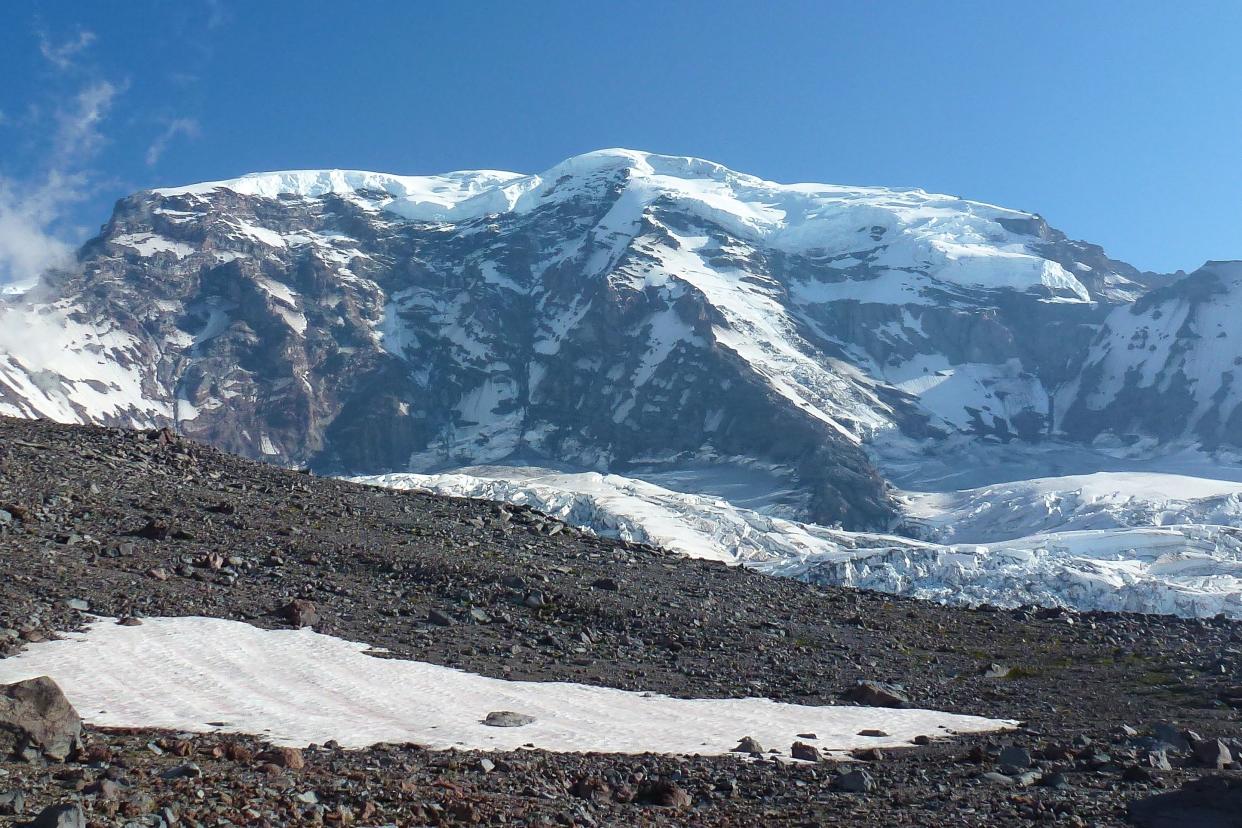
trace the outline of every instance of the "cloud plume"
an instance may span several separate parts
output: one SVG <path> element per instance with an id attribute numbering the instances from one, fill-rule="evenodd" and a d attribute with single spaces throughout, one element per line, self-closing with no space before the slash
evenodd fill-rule
<path id="1" fill-rule="evenodd" d="M 58 43 L 53 43 L 45 33 L 39 33 L 39 46 L 41 54 L 57 69 L 64 71 L 71 68 L 77 55 L 83 51 L 93 43 L 96 37 L 92 31 L 79 30 L 74 38 Z"/>
<path id="2" fill-rule="evenodd" d="M 153 140 L 146 153 L 145 159 L 148 166 L 153 166 L 158 163 L 171 141 L 179 135 L 191 138 L 197 137 L 200 133 L 200 129 L 198 121 L 192 118 L 176 118 L 169 121 L 162 132 Z"/>
<path id="3" fill-rule="evenodd" d="M 94 194 L 98 182 L 89 165 L 105 141 L 101 127 L 121 90 L 108 80 L 95 79 L 88 81 L 63 103 L 56 107 L 48 123 L 47 154 L 42 164 L 29 176 L 0 175 L 0 287 L 33 283 L 44 271 L 70 262 L 74 244 L 69 239 L 63 225 L 71 207 Z M 60 44 L 53 44 L 44 36 L 40 36 L 40 51 L 53 67 L 59 70 L 69 69 L 73 59 L 95 39 L 93 33 L 80 31 L 76 38 Z"/>

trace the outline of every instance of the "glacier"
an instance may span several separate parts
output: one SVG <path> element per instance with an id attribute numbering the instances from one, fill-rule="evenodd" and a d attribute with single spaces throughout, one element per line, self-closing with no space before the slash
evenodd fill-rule
<path id="1" fill-rule="evenodd" d="M 402 473 L 353 477 L 355 482 L 395 489 L 414 489 L 447 496 L 479 498 L 529 506 L 578 528 L 609 537 L 659 546 L 686 556 L 743 565 L 771 575 L 879 591 L 948 603 L 1013 607 L 1025 605 L 1058 606 L 1074 609 L 1242 618 L 1242 529 L 1233 527 L 1242 511 L 1242 483 L 1157 473 L 1107 473 L 1023 481 L 955 492 L 902 494 L 909 527 L 931 539 L 843 530 L 779 517 L 734 505 L 721 497 L 673 491 L 650 482 L 614 474 L 493 466 L 465 468 L 442 474 Z"/>

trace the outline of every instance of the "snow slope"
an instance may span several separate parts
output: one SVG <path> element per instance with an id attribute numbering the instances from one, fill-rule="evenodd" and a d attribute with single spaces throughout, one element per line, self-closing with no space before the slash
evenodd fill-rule
<path id="1" fill-rule="evenodd" d="M 1199 523 L 1233 526 L 1242 522 L 1242 483 L 1175 474 L 1130 472 L 1099 472 L 1094 474 L 1024 480 L 953 492 L 911 493 L 905 515 L 920 527 L 925 537 L 943 542 L 977 543 L 1006 540 L 1052 531 L 1094 530 Z"/>
<path id="2" fill-rule="evenodd" d="M 690 556 L 746 565 L 769 574 L 876 590 L 951 603 L 1066 606 L 1081 610 L 1114 610 L 1205 617 L 1222 613 L 1242 619 L 1242 529 L 1201 523 L 1152 526 L 1154 518 L 1230 517 L 1242 485 L 1165 475 L 1139 476 L 1134 493 L 1117 494 L 1117 481 L 1105 475 L 1012 484 L 1026 495 L 988 509 L 990 495 L 985 491 L 914 496 L 914 515 L 925 527 L 952 526 L 959 512 L 975 518 L 969 530 L 978 543 L 935 543 L 891 535 L 851 532 L 772 517 L 707 496 L 680 493 L 621 476 L 493 467 L 438 475 L 396 474 L 356 478 L 360 482 L 402 489 L 414 488 L 450 496 L 475 497 L 528 505 L 573 525 L 604 535 L 656 545 Z M 1171 508 L 1170 488 L 1207 497 Z M 1086 496 L 1086 510 L 1051 510 L 1047 504 L 1067 501 Z M 1107 523 L 1110 527 L 1074 532 L 1075 521 Z M 1046 531 L 1012 536 L 1020 526 L 1043 527 Z"/>
<path id="3" fill-rule="evenodd" d="M 1013 722 L 932 711 L 844 706 L 800 706 L 757 698 L 697 700 L 559 682 L 520 682 L 495 679 L 422 662 L 370 657 L 367 646 L 304 630 L 264 630 L 236 621 L 191 617 L 144 619 L 142 626 L 127 628 L 107 618 L 61 640 L 32 645 L 18 656 L 0 661 L 0 684 L 46 675 L 54 679 L 87 723 L 111 727 L 151 727 L 194 732 L 242 732 L 262 736 L 277 744 L 300 746 L 333 740 L 350 749 L 381 743 L 417 743 L 432 749 L 514 750 L 528 746 L 566 752 L 726 754 L 746 735 L 784 751 L 804 732 L 817 733 L 816 745 L 833 752 L 908 744 L 915 736 L 1000 730 L 1012 727 Z M 481 724 L 492 711 L 511 711 L 535 717 L 526 726 L 501 728 Z M 858 736 L 865 729 L 883 730 L 888 737 Z"/>

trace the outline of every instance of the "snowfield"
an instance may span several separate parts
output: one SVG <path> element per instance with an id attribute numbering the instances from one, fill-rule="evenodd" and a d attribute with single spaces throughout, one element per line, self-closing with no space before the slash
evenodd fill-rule
<path id="1" fill-rule="evenodd" d="M 849 532 L 767 515 L 714 497 L 677 492 L 640 480 L 591 472 L 565 473 L 526 468 L 489 467 L 435 475 L 393 474 L 353 478 L 367 484 L 528 505 L 570 524 L 606 536 L 657 545 L 688 556 L 742 564 L 773 575 L 882 591 L 950 603 L 1065 606 L 1080 610 L 1110 610 L 1208 617 L 1221 613 L 1242 619 L 1242 530 L 1231 527 L 1242 510 L 1242 483 L 1167 474 L 1107 473 L 999 484 L 961 492 L 908 494 L 910 524 L 932 538 L 926 541 L 893 535 Z"/>
<path id="2" fill-rule="evenodd" d="M 505 681 L 421 662 L 371 657 L 368 646 L 304 630 L 264 630 L 236 621 L 189 617 L 145 619 L 141 627 L 120 626 L 110 619 L 98 620 L 85 632 L 28 647 L 21 655 L 0 661 L 0 684 L 46 675 L 53 678 L 86 721 L 98 726 L 159 728 L 193 732 L 244 732 L 290 747 L 337 740 L 344 747 L 359 748 L 382 742 L 414 742 L 432 749 L 516 750 L 525 746 L 565 752 L 659 753 L 719 755 L 730 752 L 745 735 L 786 753 L 800 733 L 814 732 L 819 749 L 836 752 L 862 747 L 892 747 L 909 744 L 914 737 L 1003 730 L 1014 722 L 924 710 L 784 704 L 764 699 L 684 699 L 570 683 Z M 509 711 L 535 717 L 533 722 L 515 728 L 482 724 L 490 712 Z M 859 736 L 868 729 L 882 730 L 887 736 Z"/>
<path id="3" fill-rule="evenodd" d="M 911 493 L 907 515 L 921 526 L 929 539 L 973 543 L 1006 540 L 1052 531 L 1097 530 L 1198 523 L 1236 526 L 1242 516 L 1242 483 L 1174 474 L 1127 472 L 1100 472 L 1094 474 L 1024 480 L 953 492 Z"/>

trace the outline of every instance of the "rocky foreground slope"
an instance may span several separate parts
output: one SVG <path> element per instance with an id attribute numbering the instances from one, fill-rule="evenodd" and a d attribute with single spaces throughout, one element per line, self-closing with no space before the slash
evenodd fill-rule
<path id="1" fill-rule="evenodd" d="M 143 617 L 202 615 L 279 628 L 299 623 L 413 658 L 499 677 L 569 681 L 698 697 L 763 696 L 808 704 L 845 703 L 862 681 L 903 685 L 867 699 L 1022 721 L 1015 732 L 860 754 L 855 762 L 790 762 L 791 745 L 763 745 L 758 757 L 728 758 L 445 752 L 399 744 L 349 753 L 330 745 L 294 754 L 270 750 L 253 737 L 86 730 L 84 751 L 65 762 L 2 762 L 0 810 L 35 812 L 51 804 L 76 802 L 98 824 L 396 824 L 962 824 L 1122 824 L 1130 803 L 1208 775 L 1237 779 L 1242 629 L 1235 622 L 1048 610 L 965 609 L 777 579 L 712 562 L 688 561 L 650 547 L 587 536 L 525 508 L 377 489 L 258 464 L 158 431 L 125 431 L 2 418 L 0 425 L 0 542 L 7 572 L 0 584 L 0 632 L 7 655 L 82 624 L 88 612 L 140 622 Z M 1205 782 L 1214 789 L 1182 797 L 1227 801 L 1233 782 Z"/>

